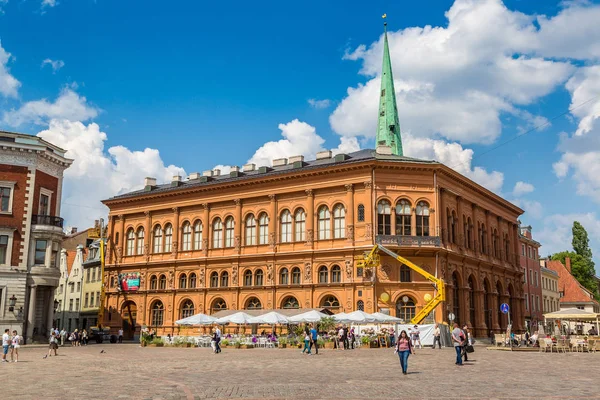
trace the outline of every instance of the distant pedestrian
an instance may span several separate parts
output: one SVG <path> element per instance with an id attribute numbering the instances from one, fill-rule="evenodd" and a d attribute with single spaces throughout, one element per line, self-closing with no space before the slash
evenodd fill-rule
<path id="1" fill-rule="evenodd" d="M 52 351 L 54 352 L 54 356 L 57 356 L 58 342 L 58 340 L 55 333 L 53 331 L 49 340 L 49 350 L 47 355 L 43 357 L 45 358 L 52 355 Z"/>
<path id="2" fill-rule="evenodd" d="M 465 324 L 462 329 L 464 334 L 465 339 L 466 339 L 463 346 L 462 353 L 465 362 L 468 361 L 468 354 L 467 347 L 471 345 L 470 341 L 471 337 L 469 329 L 467 325 Z"/>
<path id="3" fill-rule="evenodd" d="M 311 340 L 310 345 L 311 346 L 310 348 L 312 349 L 313 344 L 315 348 L 315 354 L 318 355 L 318 345 L 317 341 L 318 339 L 318 335 L 316 327 L 317 326 L 313 323 L 311 328 L 310 331 L 310 338 Z"/>
<path id="4" fill-rule="evenodd" d="M 398 354 L 403 375 L 406 375 L 408 366 L 407 362 L 410 354 L 414 354 L 413 347 L 411 343 L 411 339 L 408 336 L 405 330 L 402 330 L 398 338 L 396 346 L 396 353 Z"/>
<path id="5" fill-rule="evenodd" d="M 119 329 L 118 332 L 118 343 L 122 343 L 123 341 L 123 329 Z"/>
<path id="6" fill-rule="evenodd" d="M 220 353 L 221 351 L 220 343 L 221 339 L 221 332 L 218 326 L 218 324 L 215 330 L 215 332 L 214 339 L 215 337 L 215 353 Z"/>
<path id="7" fill-rule="evenodd" d="M 83 344 L 83 345 L 87 346 L 88 342 L 88 335 L 86 329 L 83 329 L 81 335 L 81 340 Z"/>
<path id="8" fill-rule="evenodd" d="M 18 362 L 18 354 L 21 343 L 21 338 L 18 334 L 16 330 L 13 330 L 12 342 L 11 353 L 11 361 Z"/>
<path id="9" fill-rule="evenodd" d="M 345 324 L 342 329 L 343 334 L 342 337 L 344 348 L 344 350 L 348 350 L 349 348 L 349 342 L 348 333 L 349 331 L 347 326 Z"/>
<path id="10" fill-rule="evenodd" d="M 440 350 L 441 348 L 441 332 L 439 326 L 440 325 L 436 323 L 435 325 L 434 332 L 434 338 L 433 347 L 431 348 L 435 349 L 436 341 Z"/>
<path id="11" fill-rule="evenodd" d="M 67 334 L 66 330 L 63 328 L 60 332 L 60 340 L 61 346 L 64 346 L 64 342 Z"/>
<path id="12" fill-rule="evenodd" d="M 10 341 L 11 339 L 9 334 L 10 330 L 9 329 L 5 329 L 5 331 L 2 337 L 2 345 L 3 349 L 2 362 L 8 362 L 8 360 L 6 359 L 10 345 Z"/>
<path id="13" fill-rule="evenodd" d="M 461 351 L 462 353 L 462 347 L 465 341 L 464 334 L 462 330 L 459 327 L 458 323 L 454 323 L 454 328 L 452 332 L 452 340 L 456 353 L 456 360 L 455 365 L 461 366 L 463 365 Z"/>
<path id="14" fill-rule="evenodd" d="M 305 352 L 310 355 L 311 354 L 310 339 L 310 330 L 309 332 L 305 332 L 304 339 L 304 347 L 302 351 L 302 354 L 306 353 Z"/>
<path id="15" fill-rule="evenodd" d="M 420 339 L 420 332 L 418 326 L 419 325 L 414 325 L 412 332 L 413 338 L 413 348 L 414 346 L 415 348 L 418 341 L 419 348 L 422 349 L 422 347 Z"/>

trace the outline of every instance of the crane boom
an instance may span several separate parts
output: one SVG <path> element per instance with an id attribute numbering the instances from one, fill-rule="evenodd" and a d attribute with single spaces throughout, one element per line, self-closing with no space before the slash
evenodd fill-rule
<path id="1" fill-rule="evenodd" d="M 411 319 L 411 324 L 418 324 L 438 306 L 441 302 L 445 301 L 445 285 L 443 280 L 436 277 L 423 269 L 409 260 L 397 254 L 381 245 L 375 245 L 371 251 L 365 255 L 364 259 L 359 261 L 358 262 L 357 267 L 370 268 L 376 268 L 380 265 L 378 253 L 378 249 L 382 251 L 424 277 L 432 283 L 437 292 L 433 298 Z"/>

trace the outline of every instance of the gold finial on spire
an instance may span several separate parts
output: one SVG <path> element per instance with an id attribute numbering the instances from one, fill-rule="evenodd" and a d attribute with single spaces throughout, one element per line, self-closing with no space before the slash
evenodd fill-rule
<path id="1" fill-rule="evenodd" d="M 382 19 L 384 19 L 384 26 L 387 26 L 387 15 L 385 12 L 382 16 Z"/>

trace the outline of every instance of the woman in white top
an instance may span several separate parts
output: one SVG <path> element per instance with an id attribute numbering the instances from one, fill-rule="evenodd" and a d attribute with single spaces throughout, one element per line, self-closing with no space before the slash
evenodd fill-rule
<path id="1" fill-rule="evenodd" d="M 11 361 L 18 362 L 18 351 L 20 347 L 21 339 L 22 338 L 18 335 L 16 330 L 13 330 L 13 334 L 11 342 Z"/>

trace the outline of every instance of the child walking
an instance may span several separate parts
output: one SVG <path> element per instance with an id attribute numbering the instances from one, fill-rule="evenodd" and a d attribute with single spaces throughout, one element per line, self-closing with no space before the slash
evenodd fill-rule
<path id="1" fill-rule="evenodd" d="M 12 342 L 11 353 L 11 361 L 18 362 L 18 352 L 20 347 L 21 341 L 21 337 L 18 335 L 16 330 L 13 330 Z"/>

